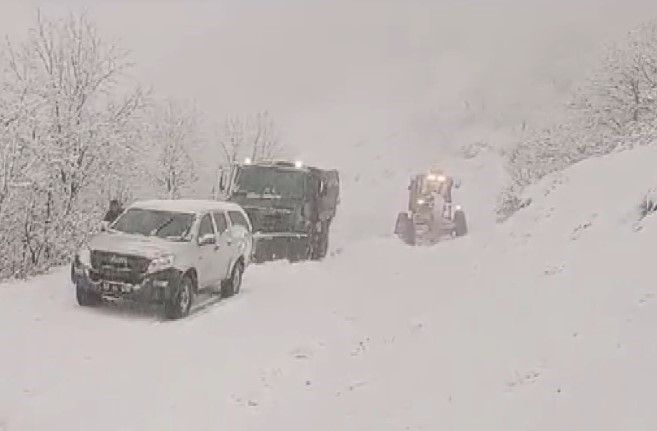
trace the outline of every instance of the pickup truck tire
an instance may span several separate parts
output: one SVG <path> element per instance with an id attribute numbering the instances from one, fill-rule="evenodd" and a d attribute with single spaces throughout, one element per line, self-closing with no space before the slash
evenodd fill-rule
<path id="1" fill-rule="evenodd" d="M 223 297 L 230 297 L 239 293 L 241 287 L 244 268 L 242 261 L 238 261 L 234 266 L 232 271 L 231 276 L 223 285 L 222 294 Z"/>
<path id="2" fill-rule="evenodd" d="M 179 286 L 171 297 L 166 299 L 164 305 L 164 314 L 167 319 L 179 319 L 185 317 L 189 314 L 193 300 L 194 294 L 194 283 L 192 279 L 189 275 L 184 275 L 181 280 Z"/>
<path id="3" fill-rule="evenodd" d="M 76 297 L 77 301 L 80 306 L 95 306 L 101 304 L 101 299 L 100 295 L 95 292 L 90 291 L 76 284 Z"/>

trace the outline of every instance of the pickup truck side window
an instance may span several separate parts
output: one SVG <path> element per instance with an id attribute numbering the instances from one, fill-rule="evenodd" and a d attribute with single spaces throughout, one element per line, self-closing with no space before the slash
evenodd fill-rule
<path id="1" fill-rule="evenodd" d="M 221 234 L 225 232 L 227 228 L 227 222 L 224 213 L 220 212 L 216 212 L 214 213 L 213 213 L 218 233 Z"/>
<path id="2" fill-rule="evenodd" d="M 209 214 L 205 214 L 201 220 L 199 227 L 199 238 L 201 238 L 206 235 L 211 234 L 215 235 L 214 228 L 212 222 L 212 220 Z"/>
<path id="3" fill-rule="evenodd" d="M 229 211 L 229 216 L 232 223 L 233 224 L 242 226 L 249 230 L 249 225 L 247 221 L 241 212 L 237 211 Z"/>

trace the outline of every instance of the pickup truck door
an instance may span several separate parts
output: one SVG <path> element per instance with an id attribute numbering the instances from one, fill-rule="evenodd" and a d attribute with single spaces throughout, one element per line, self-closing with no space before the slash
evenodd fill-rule
<path id="1" fill-rule="evenodd" d="M 239 211 L 229 211 L 229 217 L 231 224 L 231 233 L 234 240 L 236 242 L 235 247 L 235 259 L 239 258 L 243 254 L 248 265 L 252 251 L 253 243 L 250 225 L 246 218 L 245 214 Z"/>
<path id="2" fill-rule="evenodd" d="M 199 224 L 197 240 L 198 250 L 197 262 L 198 284 L 199 289 L 203 289 L 212 286 L 218 282 L 219 272 L 215 262 L 215 256 L 217 249 L 217 237 L 214 223 L 210 213 L 203 215 Z"/>
<path id="3" fill-rule="evenodd" d="M 229 277 L 230 266 L 234 258 L 236 244 L 231 234 L 231 230 L 227 221 L 225 213 L 217 210 L 213 215 L 215 222 L 217 233 L 217 244 L 216 244 L 214 260 L 217 271 L 217 280 L 223 280 Z"/>

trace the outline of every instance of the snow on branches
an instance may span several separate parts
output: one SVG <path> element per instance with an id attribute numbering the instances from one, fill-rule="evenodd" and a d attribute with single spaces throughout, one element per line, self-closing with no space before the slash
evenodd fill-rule
<path id="1" fill-rule="evenodd" d="M 206 139 L 200 114 L 193 105 L 171 101 L 156 104 L 139 86 L 131 87 L 127 77 L 132 65 L 127 51 L 101 38 L 94 24 L 84 15 L 70 15 L 67 19 L 49 20 L 37 13 L 35 23 L 21 43 L 8 40 L 0 48 L 0 278 L 28 276 L 69 261 L 73 251 L 98 227 L 109 200 L 116 199 L 125 204 L 134 198 L 176 198 L 209 195 L 215 180 L 211 179 L 202 185 L 198 171 L 208 167 L 215 176 L 217 161 L 208 156 L 208 150 L 221 158 L 220 165 L 230 164 L 245 156 L 255 160 L 272 159 L 281 149 L 278 133 L 272 118 L 265 110 L 249 118 L 229 118 L 214 141 Z M 216 149 L 217 142 L 222 149 L 219 156 Z"/>
<path id="2" fill-rule="evenodd" d="M 254 162 L 272 160 L 280 156 L 284 149 L 281 143 L 278 129 L 273 119 L 266 110 L 244 118 L 235 116 L 226 118 L 221 126 L 216 129 L 215 133 L 220 149 L 220 167 L 227 167 L 229 171 L 227 176 L 228 180 L 233 177 L 233 170 L 236 164 L 248 158 Z"/>
<path id="3" fill-rule="evenodd" d="M 202 139 L 199 130 L 200 122 L 198 114 L 194 108 L 186 107 L 179 102 L 169 101 L 161 106 L 157 106 L 152 110 L 151 121 L 145 125 L 145 144 L 143 148 L 143 158 L 149 167 L 151 178 L 155 186 L 155 193 L 162 198 L 174 199 L 182 197 L 184 193 L 196 180 L 195 162 L 192 156 L 201 143 Z"/>
<path id="4" fill-rule="evenodd" d="M 657 135 L 657 22 L 649 22 L 628 33 L 626 39 L 608 47 L 596 70 L 574 93 L 570 104 L 566 107 L 565 120 L 544 129 L 526 133 L 514 149 L 509 152 L 507 160 L 512 179 L 512 183 L 501 198 L 499 211 L 505 216 L 517 209 L 512 203 L 520 201 L 514 197 L 526 186 L 553 172 L 561 170 L 581 160 L 643 145 L 653 144 Z"/>
<path id="5" fill-rule="evenodd" d="M 7 42 L 2 52 L 0 95 L 0 233 L 1 277 L 25 275 L 64 261 L 70 255 L 70 248 L 79 242 L 79 232 L 83 232 L 99 208 L 97 188 L 113 180 L 112 161 L 121 154 L 134 117 L 144 104 L 144 93 L 138 88 L 120 96 L 117 91 L 119 82 L 130 66 L 126 52 L 102 40 L 94 27 L 85 16 L 71 16 L 65 20 L 49 21 L 38 15 L 34 26 L 22 44 Z"/>

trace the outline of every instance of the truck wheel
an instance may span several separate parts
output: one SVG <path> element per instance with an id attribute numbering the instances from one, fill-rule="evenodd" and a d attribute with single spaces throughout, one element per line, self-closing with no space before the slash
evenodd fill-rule
<path id="1" fill-rule="evenodd" d="M 328 230 L 323 230 L 317 237 L 312 252 L 312 260 L 318 260 L 322 259 L 326 256 L 328 249 L 328 245 L 329 235 Z"/>
<path id="2" fill-rule="evenodd" d="M 100 295 L 95 292 L 89 290 L 79 286 L 80 285 L 76 284 L 76 297 L 77 301 L 80 306 L 93 306 L 101 304 L 101 299 Z"/>
<path id="3" fill-rule="evenodd" d="M 194 283 L 189 275 L 184 275 L 181 280 L 177 290 L 171 297 L 165 300 L 164 309 L 165 317 L 169 319 L 178 319 L 186 316 L 189 314 L 193 300 L 194 294 Z"/>
<path id="4" fill-rule="evenodd" d="M 322 258 L 326 257 L 328 251 L 329 241 L 329 233 L 328 228 L 326 228 L 321 237 L 320 258 Z"/>
<path id="5" fill-rule="evenodd" d="M 454 231 L 456 236 L 459 237 L 463 236 L 467 234 L 467 225 L 465 215 L 462 210 L 457 210 L 454 214 L 454 223 L 455 229 Z"/>

